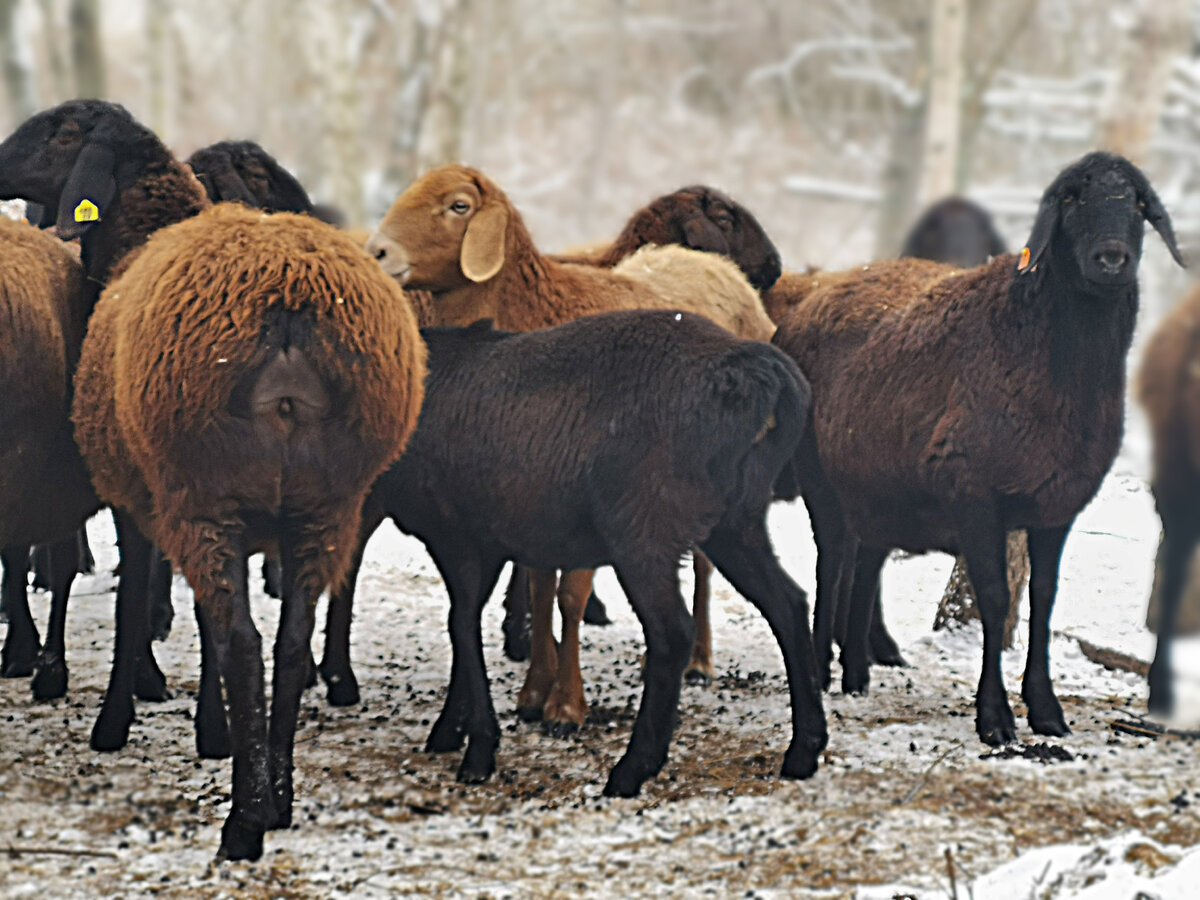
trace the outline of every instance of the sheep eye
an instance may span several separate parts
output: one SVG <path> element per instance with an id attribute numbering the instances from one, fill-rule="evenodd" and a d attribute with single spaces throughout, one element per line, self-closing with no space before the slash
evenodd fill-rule
<path id="1" fill-rule="evenodd" d="M 460 200 L 455 200 L 449 207 L 450 211 L 458 215 L 464 215 L 470 210 L 470 206 L 466 201 Z"/>

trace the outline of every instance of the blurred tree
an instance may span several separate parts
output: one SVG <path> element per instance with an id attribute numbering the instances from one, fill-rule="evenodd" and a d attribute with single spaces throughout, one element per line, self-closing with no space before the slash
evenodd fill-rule
<path id="1" fill-rule="evenodd" d="M 40 0 L 39 6 L 42 18 L 42 32 L 46 62 L 49 78 L 49 90 L 44 92 L 50 95 L 46 98 L 48 106 L 66 99 L 72 94 L 69 84 L 68 64 L 62 45 L 62 39 L 66 29 L 61 26 L 59 11 L 60 3 L 56 0 Z"/>
<path id="2" fill-rule="evenodd" d="M 966 0 L 933 0 L 930 28 L 930 70 L 922 164 L 921 205 L 927 205 L 955 191 L 957 174 L 964 63 L 963 56 L 966 20 Z"/>
<path id="3" fill-rule="evenodd" d="M 101 39 L 100 6 L 99 0 L 71 0 L 69 15 L 75 90 L 76 96 L 102 98 L 107 97 L 106 76 L 103 48 Z"/>
<path id="4" fill-rule="evenodd" d="M 38 105 L 35 93 L 28 49 L 24 44 L 24 36 L 18 33 L 17 17 L 20 0 L 0 0 L 0 56 L 3 60 L 3 68 L 10 126 L 16 126 L 37 110 Z"/>

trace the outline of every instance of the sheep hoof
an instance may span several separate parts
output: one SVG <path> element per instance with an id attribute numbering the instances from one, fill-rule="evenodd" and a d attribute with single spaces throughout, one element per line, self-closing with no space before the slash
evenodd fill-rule
<path id="1" fill-rule="evenodd" d="M 465 784 L 478 784 L 487 781 L 493 773 L 495 768 L 494 753 L 491 749 L 483 750 L 473 743 L 468 748 L 456 776 L 457 782 Z"/>
<path id="2" fill-rule="evenodd" d="M 90 745 L 93 750 L 99 752 L 113 752 L 121 749 L 127 744 L 130 725 L 133 717 L 131 708 L 125 715 L 110 712 L 103 708 L 93 728 L 90 739 Z"/>
<path id="3" fill-rule="evenodd" d="M 327 699 L 330 705 L 337 707 L 344 707 L 356 705 L 361 701 L 360 689 L 356 678 L 351 669 L 344 673 L 328 673 L 322 668 L 322 676 L 327 686 Z"/>
<path id="4" fill-rule="evenodd" d="M 522 721 L 529 722 L 541 721 L 543 717 L 543 709 L 542 705 L 518 705 L 516 712 L 518 716 Z"/>
<path id="5" fill-rule="evenodd" d="M 438 753 L 455 751 L 461 748 L 464 738 L 464 731 L 446 719 L 439 718 L 432 729 L 425 745 L 425 752 Z"/>
<path id="6" fill-rule="evenodd" d="M 304 687 L 305 691 L 317 685 L 319 678 L 319 669 L 310 651 L 308 655 L 307 668 L 307 672 Z"/>
<path id="7" fill-rule="evenodd" d="M 38 650 L 36 643 L 25 652 L 17 651 L 8 654 L 8 642 L 6 642 L 2 663 L 0 667 L 0 677 L 7 678 L 21 678 L 28 677 L 34 672 Z"/>
<path id="8" fill-rule="evenodd" d="M 566 739 L 571 737 L 579 730 L 580 726 L 578 723 L 567 720 L 559 720 L 553 721 L 547 720 L 543 722 L 543 732 L 547 735 L 559 739 Z"/>
<path id="9" fill-rule="evenodd" d="M 711 685 L 713 680 L 711 673 L 702 670 L 697 668 L 689 668 L 684 675 L 685 682 L 690 686 L 707 687 Z"/>
<path id="10" fill-rule="evenodd" d="M 68 681 L 68 670 L 64 660 L 56 655 L 52 658 L 43 655 L 39 659 L 32 682 L 32 690 L 35 699 L 39 701 L 58 699 L 65 695 Z"/>
<path id="11" fill-rule="evenodd" d="M 817 771 L 821 752 L 827 741 L 827 736 L 823 733 L 814 744 L 808 740 L 799 745 L 794 741 L 785 754 L 780 773 L 782 777 L 791 779 L 804 780 L 813 776 Z"/>
<path id="12" fill-rule="evenodd" d="M 217 856 L 218 861 L 228 860 L 232 861 L 241 860 L 255 861 L 261 858 L 263 850 L 263 836 L 266 829 L 260 824 L 245 823 L 243 815 L 232 812 L 222 827 L 222 837 Z"/>
<path id="13" fill-rule="evenodd" d="M 1016 732 L 1015 721 L 1010 708 L 999 711 L 988 711 L 980 710 L 977 714 L 976 726 L 978 735 L 984 743 L 994 746 L 1000 746 L 1016 741 L 1017 737 Z"/>
<path id="14" fill-rule="evenodd" d="M 227 728 L 220 730 L 214 734 L 215 730 L 196 727 L 196 748 L 198 757 L 202 759 L 226 759 L 232 755 L 231 744 Z"/>
<path id="15" fill-rule="evenodd" d="M 583 622 L 590 625 L 605 626 L 612 624 L 612 621 L 607 612 L 605 604 L 593 592 L 588 598 L 583 615 Z"/>
<path id="16" fill-rule="evenodd" d="M 511 628 L 507 619 L 504 626 L 504 654 L 510 661 L 521 662 L 528 660 L 530 652 L 530 635 L 527 624 L 523 629 L 519 624 Z"/>
<path id="17" fill-rule="evenodd" d="M 841 690 L 843 694 L 849 696 L 864 697 L 869 694 L 869 670 L 860 672 L 845 667 L 843 671 Z"/>
<path id="18" fill-rule="evenodd" d="M 167 686 L 165 677 L 153 657 L 144 657 L 138 665 L 135 680 L 134 692 L 137 699 L 153 702 L 160 702 L 171 699 L 172 694 Z"/>
<path id="19" fill-rule="evenodd" d="M 876 636 L 872 633 L 870 647 L 870 657 L 873 662 L 880 665 L 892 667 L 907 667 L 908 663 L 900 651 L 898 646 L 890 635 Z"/>
<path id="20" fill-rule="evenodd" d="M 1169 686 L 1159 686 L 1151 685 L 1148 703 L 1148 710 L 1150 714 L 1164 718 L 1169 718 L 1174 714 L 1175 702 L 1173 689 Z"/>
<path id="21" fill-rule="evenodd" d="M 603 791 L 603 796 L 610 797 L 631 798 L 639 795 L 641 785 L 645 779 L 633 771 L 633 767 L 623 759 L 612 770 Z"/>

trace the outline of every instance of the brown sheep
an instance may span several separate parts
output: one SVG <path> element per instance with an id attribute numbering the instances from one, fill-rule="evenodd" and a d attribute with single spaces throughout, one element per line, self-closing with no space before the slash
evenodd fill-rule
<path id="1" fill-rule="evenodd" d="M 84 262 L 115 274 L 99 300 L 81 353 L 73 410 L 76 434 L 99 495 L 120 510 L 121 538 L 147 549 L 149 536 L 179 565 L 195 592 L 202 644 L 215 654 L 226 693 L 234 767 L 232 810 L 222 829 L 221 857 L 257 859 L 266 829 L 288 826 L 291 819 L 294 733 L 318 594 L 344 577 L 356 548 L 362 505 L 375 477 L 397 457 L 417 423 L 426 355 L 409 306 L 394 283 L 345 234 L 308 216 L 264 214 L 235 204 L 221 204 L 188 218 L 178 214 L 203 198 L 199 185 L 150 132 L 119 107 L 99 101 L 73 101 L 34 116 L 0 147 L 0 156 L 35 201 L 60 196 L 59 231 L 82 232 Z M 251 618 L 246 587 L 247 558 L 255 549 L 278 548 L 283 564 L 283 608 L 275 645 L 274 683 L 268 727 L 260 636 Z M 133 708 L 114 668 L 113 682 L 91 739 L 98 750 L 122 745 Z M 118 596 L 119 629 L 140 637 L 146 622 L 145 594 Z"/>
<path id="2" fill-rule="evenodd" d="M 416 181 L 394 203 L 366 248 L 388 272 L 408 287 L 431 291 L 440 324 L 464 324 L 491 318 L 504 331 L 533 331 L 601 311 L 662 307 L 695 312 L 744 337 L 768 341 L 774 329 L 756 293 L 733 263 L 719 256 L 675 246 L 643 248 L 611 269 L 559 263 L 539 253 L 519 214 L 499 187 L 475 169 L 451 164 L 434 170 Z M 535 619 L 531 666 L 517 704 L 525 717 L 542 717 L 552 732 L 569 732 L 583 723 L 586 707 L 578 665 L 577 628 L 590 588 L 579 598 L 573 592 L 583 587 L 583 577 L 572 577 L 569 591 L 559 592 L 565 635 L 560 656 L 555 650 L 548 621 Z M 553 582 L 545 577 L 534 580 L 548 596 L 553 594 Z M 545 595 L 534 603 L 539 610 L 550 609 Z M 697 664 L 711 668 L 711 661 L 700 653 Z"/>
<path id="3" fill-rule="evenodd" d="M 1014 740 L 1015 724 L 1001 676 L 1000 657 L 1008 594 L 1005 575 L 1005 533 L 1027 529 L 1032 569 L 1029 655 L 1022 690 L 1033 731 L 1059 736 L 1069 732 L 1048 673 L 1049 622 L 1063 544 L 1076 515 L 1095 493 L 1117 452 L 1122 434 L 1125 367 L 1137 310 L 1137 271 L 1146 220 L 1154 226 L 1179 261 L 1169 217 L 1142 172 L 1120 156 L 1094 152 L 1064 170 L 1046 190 L 1025 251 L 964 272 L 918 259 L 879 263 L 812 296 L 789 315 L 775 339 L 810 377 L 814 398 L 812 428 L 802 441 L 796 464 L 818 546 L 818 613 L 814 637 L 818 663 L 828 672 L 831 632 L 828 597 L 836 597 L 838 569 L 860 540 L 851 593 L 851 629 L 842 655 L 844 692 L 865 692 L 869 678 L 866 633 L 880 567 L 891 548 L 964 554 L 984 623 L 984 663 L 976 700 L 978 736 L 990 744 Z"/>
<path id="4" fill-rule="evenodd" d="M 100 506 L 76 446 L 69 418 L 73 378 L 90 308 L 80 264 L 65 244 L 29 225 L 0 217 L 0 313 L 4 320 L 4 351 L 0 355 L 0 546 L 5 572 L 5 604 L 9 623 L 0 660 L 0 671 L 6 677 L 20 677 L 35 673 L 31 687 L 38 700 L 64 695 L 68 677 L 64 654 L 66 606 L 76 570 L 76 532 Z M 39 651 L 39 637 L 26 600 L 30 545 L 50 542 L 52 606 L 46 645 Z M 0 196 L 20 196 L 0 175 Z"/>
<path id="5" fill-rule="evenodd" d="M 1156 565 L 1160 601 L 1157 650 L 1149 673 L 1149 708 L 1154 714 L 1171 715 L 1175 705 L 1170 648 L 1177 628 L 1181 600 L 1186 585 L 1190 558 L 1200 538 L 1200 371 L 1200 289 L 1196 289 L 1163 320 L 1147 344 L 1139 377 L 1139 398 L 1150 422 L 1154 454 L 1153 494 L 1163 527 L 1163 540 Z"/>

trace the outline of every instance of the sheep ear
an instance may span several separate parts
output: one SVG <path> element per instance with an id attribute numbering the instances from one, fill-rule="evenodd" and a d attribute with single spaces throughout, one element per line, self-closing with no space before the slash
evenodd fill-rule
<path id="1" fill-rule="evenodd" d="M 1160 235 L 1177 264 L 1182 267 L 1186 267 L 1177 246 L 1170 217 L 1156 194 L 1147 183 L 1139 192 L 1139 200 L 1144 218 Z"/>
<path id="2" fill-rule="evenodd" d="M 705 216 L 697 216 L 686 221 L 683 225 L 683 230 L 686 246 L 694 250 L 726 254 L 730 251 L 723 231 Z"/>
<path id="3" fill-rule="evenodd" d="M 253 195 L 242 177 L 230 167 L 229 169 L 221 169 L 211 175 L 212 185 L 215 195 L 210 197 L 214 202 L 239 201 L 253 208 L 259 207 L 259 200 Z"/>
<path id="4" fill-rule="evenodd" d="M 116 182 L 115 178 L 116 160 L 115 153 L 107 147 L 91 145 L 82 149 L 64 186 L 60 199 L 56 221 L 56 233 L 61 240 L 71 240 L 80 236 L 91 226 L 102 219 L 116 194 Z"/>
<path id="5" fill-rule="evenodd" d="M 1035 269 L 1050 242 L 1052 236 L 1058 226 L 1060 205 L 1057 196 L 1043 198 L 1028 241 L 1021 253 L 1017 268 L 1020 274 L 1027 274 Z"/>
<path id="6" fill-rule="evenodd" d="M 460 266 L 463 273 L 469 280 L 478 283 L 486 281 L 494 276 L 505 263 L 505 241 L 509 217 L 508 209 L 502 202 L 483 205 L 469 221 L 462 242 L 460 254 Z"/>

